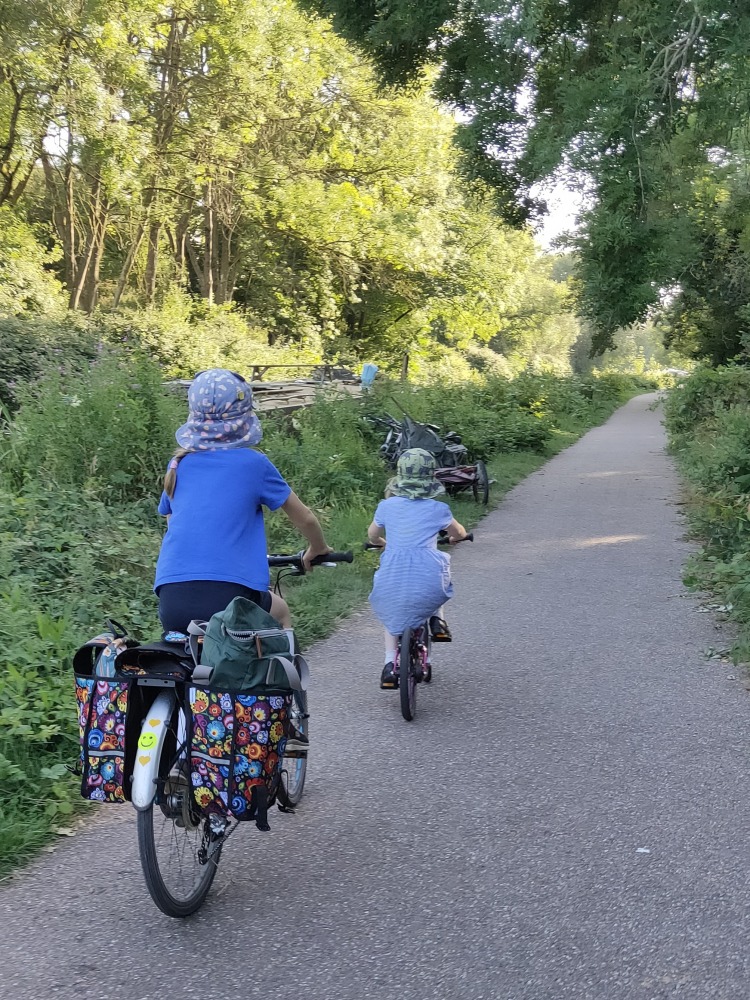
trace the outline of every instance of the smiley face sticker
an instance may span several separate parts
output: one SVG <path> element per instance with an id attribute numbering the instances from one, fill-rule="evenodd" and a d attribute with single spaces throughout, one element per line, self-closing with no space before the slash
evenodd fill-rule
<path id="1" fill-rule="evenodd" d="M 157 740 L 156 734 L 152 732 L 145 732 L 141 734 L 138 744 L 139 749 L 150 750 L 155 747 Z"/>

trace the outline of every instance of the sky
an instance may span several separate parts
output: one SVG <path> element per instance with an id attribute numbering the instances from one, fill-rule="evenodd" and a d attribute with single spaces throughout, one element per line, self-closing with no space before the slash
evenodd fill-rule
<path id="1" fill-rule="evenodd" d="M 579 191 L 570 189 L 562 181 L 538 186 L 531 190 L 533 195 L 546 201 L 549 211 L 535 233 L 539 243 L 547 250 L 551 249 L 555 239 L 566 232 L 575 230 L 577 216 L 584 206 L 584 195 Z"/>

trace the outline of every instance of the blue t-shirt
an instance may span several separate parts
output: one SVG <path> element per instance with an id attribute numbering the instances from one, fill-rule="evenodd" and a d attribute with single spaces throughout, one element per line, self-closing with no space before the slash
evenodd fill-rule
<path id="1" fill-rule="evenodd" d="M 263 453 L 244 448 L 190 453 L 181 459 L 177 467 L 175 492 L 172 500 L 163 492 L 158 508 L 159 514 L 171 516 L 157 562 L 154 590 L 164 584 L 200 580 L 224 581 L 263 591 L 269 588 L 266 539 L 262 505 L 274 511 L 286 502 L 292 490 L 271 462 Z"/>

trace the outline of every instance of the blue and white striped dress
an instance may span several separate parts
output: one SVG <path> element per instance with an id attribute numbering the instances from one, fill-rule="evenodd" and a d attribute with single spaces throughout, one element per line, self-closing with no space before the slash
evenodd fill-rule
<path id="1" fill-rule="evenodd" d="M 374 516 L 374 522 L 385 529 L 387 545 L 381 557 L 380 565 L 374 576 L 370 602 L 376 616 L 391 634 L 398 635 L 406 628 L 415 628 L 436 612 L 454 594 L 450 577 L 450 560 L 447 554 L 437 550 L 437 534 L 451 523 L 453 516 L 447 504 L 433 499 L 410 499 L 402 497 L 391 497 L 380 502 Z"/>

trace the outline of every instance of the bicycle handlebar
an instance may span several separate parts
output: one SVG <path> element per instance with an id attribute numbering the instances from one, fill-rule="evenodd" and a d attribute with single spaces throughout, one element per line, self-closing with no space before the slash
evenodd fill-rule
<path id="1" fill-rule="evenodd" d="M 287 566 L 296 568 L 300 574 L 305 574 L 305 569 L 303 561 L 304 551 L 293 554 L 268 554 L 268 567 L 282 567 Z M 354 558 L 352 550 L 343 552 L 332 552 L 315 558 L 312 562 L 312 566 L 323 566 L 342 562 L 347 563 L 352 563 Z"/>
<path id="2" fill-rule="evenodd" d="M 468 541 L 473 543 L 474 539 L 473 532 L 468 532 L 465 537 L 454 543 L 450 543 L 446 537 L 438 537 L 438 545 L 458 544 Z M 379 550 L 384 548 L 385 546 L 368 542 L 363 545 L 364 550 Z"/>

